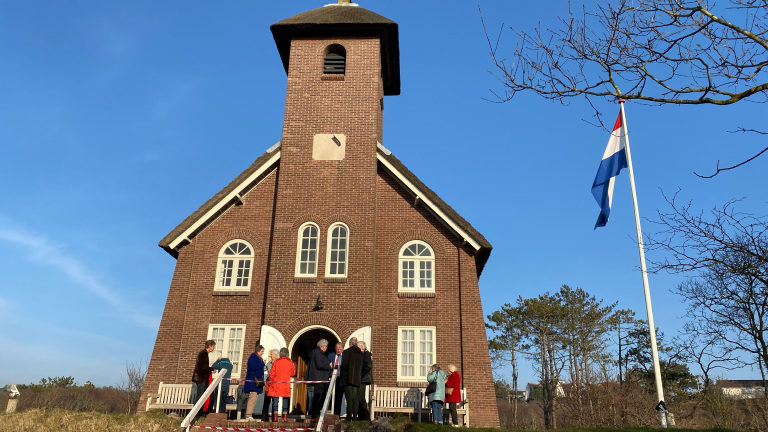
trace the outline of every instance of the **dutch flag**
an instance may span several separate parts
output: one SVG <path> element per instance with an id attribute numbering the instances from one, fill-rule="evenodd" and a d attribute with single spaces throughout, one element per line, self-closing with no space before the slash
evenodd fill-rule
<path id="1" fill-rule="evenodd" d="M 627 167 L 626 148 L 626 129 L 622 121 L 622 116 L 620 111 L 594 181 L 592 187 L 592 193 L 601 209 L 595 228 L 605 226 L 608 220 L 611 208 L 615 177 L 620 173 L 621 169 Z"/>

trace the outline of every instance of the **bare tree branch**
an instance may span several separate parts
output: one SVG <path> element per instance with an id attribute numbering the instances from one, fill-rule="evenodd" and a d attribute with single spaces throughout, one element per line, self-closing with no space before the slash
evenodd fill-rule
<path id="1" fill-rule="evenodd" d="M 720 160 L 717 161 L 716 172 L 710 175 L 702 175 L 694 172 L 695 175 L 701 178 L 713 178 L 721 172 L 734 169 L 739 167 L 755 159 L 760 156 L 768 150 L 768 146 L 761 151 L 753 156 L 735 165 L 723 168 L 720 168 Z"/>
<path id="2" fill-rule="evenodd" d="M 705 0 L 599 0 L 595 7 L 575 9 L 569 4 L 569 13 L 552 28 L 537 27 L 532 30 L 510 29 L 517 41 L 510 58 L 503 58 L 499 51 L 501 31 L 493 43 L 483 22 L 483 26 L 494 66 L 492 74 L 503 84 L 504 92 L 491 91 L 495 102 L 509 102 L 518 92 L 531 91 L 546 99 L 565 103 L 566 99 L 582 96 L 589 100 L 599 120 L 600 114 L 591 99 L 624 99 L 656 104 L 695 105 L 731 105 L 741 101 L 768 102 L 768 0 L 724 0 L 725 7 Z M 703 178 L 711 178 L 720 173 L 743 165 L 761 155 L 764 151 L 733 167 L 719 168 L 712 176 L 696 175 Z"/>

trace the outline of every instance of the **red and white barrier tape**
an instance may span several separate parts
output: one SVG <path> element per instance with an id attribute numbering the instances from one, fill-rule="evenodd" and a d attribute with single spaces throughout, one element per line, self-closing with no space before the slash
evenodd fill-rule
<path id="1" fill-rule="evenodd" d="M 265 383 L 285 383 L 304 384 L 325 383 L 329 383 L 328 379 L 325 381 L 265 381 Z M 239 382 L 261 382 L 263 381 L 251 380 L 244 380 L 228 378 L 224 378 L 222 379 L 227 380 Z"/>
<path id="2" fill-rule="evenodd" d="M 228 431 L 245 432 L 289 432 L 312 431 L 314 428 L 231 428 L 225 427 L 203 426 L 191 426 L 191 428 L 196 428 L 210 430 Z"/>

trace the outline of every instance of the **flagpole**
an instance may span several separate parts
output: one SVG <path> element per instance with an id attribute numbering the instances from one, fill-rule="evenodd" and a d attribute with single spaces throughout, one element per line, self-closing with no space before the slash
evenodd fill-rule
<path id="1" fill-rule="evenodd" d="M 659 411 L 659 416 L 662 428 L 667 428 L 666 406 L 664 402 L 664 397 L 660 369 L 657 346 L 655 327 L 653 317 L 648 279 L 639 212 L 635 185 L 626 118 L 624 108 L 624 99 L 619 100 L 625 144 L 626 157 L 633 202 L 638 245 L 645 299 L 653 361 L 657 394 L 659 402 L 656 409 Z"/>

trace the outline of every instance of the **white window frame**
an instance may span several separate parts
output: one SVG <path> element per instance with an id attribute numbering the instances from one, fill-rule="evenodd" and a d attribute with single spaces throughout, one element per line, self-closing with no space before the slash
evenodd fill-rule
<path id="1" fill-rule="evenodd" d="M 333 278 L 346 278 L 348 273 L 349 259 L 349 238 L 350 232 L 348 226 L 340 221 L 331 225 L 328 230 L 327 237 L 326 263 L 325 270 L 325 276 Z M 332 247 L 334 238 L 333 231 L 338 228 L 343 228 L 347 234 L 344 238 L 345 242 L 345 246 L 343 250 L 339 248 L 335 249 Z M 331 273 L 332 264 L 340 264 L 340 263 L 344 265 L 344 272 L 340 273 Z M 344 252 L 344 260 L 340 260 L 332 261 L 333 252 Z"/>
<path id="2" fill-rule="evenodd" d="M 311 222 L 306 222 L 300 227 L 297 234 L 297 246 L 295 266 L 295 277 L 316 277 L 317 275 L 319 249 L 320 235 L 320 231 L 318 225 Z M 305 261 L 302 261 L 301 256 L 304 249 L 302 247 L 304 237 L 303 234 L 304 230 L 312 226 L 316 231 L 317 235 L 315 238 L 315 249 L 314 247 L 315 254 L 314 261 L 309 260 Z M 301 265 L 303 262 L 308 263 L 314 263 L 314 272 L 300 273 Z"/>
<path id="3" fill-rule="evenodd" d="M 251 285 L 254 275 L 254 264 L 255 260 L 254 249 L 250 243 L 241 239 L 235 239 L 226 243 L 220 250 L 217 259 L 216 279 L 214 289 L 214 291 L 250 291 Z M 250 254 L 236 255 L 225 255 L 226 250 L 235 243 L 241 243 L 248 247 Z M 236 286 L 237 279 L 241 277 L 239 273 L 243 262 L 248 262 L 248 268 L 249 274 L 247 282 L 244 286 Z M 233 274 L 229 277 L 231 280 L 231 285 L 224 285 L 222 273 L 225 271 L 224 264 L 224 260 L 232 260 L 233 268 L 231 268 Z"/>
<path id="4" fill-rule="evenodd" d="M 208 328 L 207 339 L 212 339 L 216 341 L 216 348 L 208 355 L 212 360 L 211 364 L 216 361 L 219 357 L 227 357 L 233 365 L 231 378 L 240 378 L 242 371 L 244 352 L 244 344 L 246 332 L 246 324 L 210 324 Z M 236 338 L 238 329 L 240 332 L 240 339 Z M 219 329 L 223 329 L 223 335 L 219 333 Z M 213 334 L 216 329 L 216 335 Z M 235 355 L 231 354 L 235 351 Z M 236 354 L 239 350 L 239 355 Z"/>
<path id="5" fill-rule="evenodd" d="M 436 326 L 399 326 L 397 338 L 397 381 L 426 381 L 426 377 L 430 367 L 435 363 L 436 355 Z M 412 331 L 414 336 L 413 343 L 413 357 L 414 361 L 413 366 L 414 373 L 411 375 L 404 374 L 402 369 L 404 365 L 403 358 L 403 344 L 404 340 L 403 335 L 403 331 Z M 431 332 L 432 340 L 428 341 L 422 339 L 422 332 Z M 431 352 L 426 345 L 426 342 L 431 343 Z"/>
<path id="6" fill-rule="evenodd" d="M 398 292 L 435 293 L 435 253 L 433 248 L 426 242 L 418 240 L 414 240 L 406 243 L 400 250 L 398 257 Z M 403 263 L 412 261 L 415 282 L 413 287 L 403 287 Z M 411 256 L 405 257 L 403 254 L 409 247 L 417 244 L 422 245 L 429 250 L 431 255 L 429 257 Z M 430 268 L 428 269 L 431 273 L 431 277 L 423 280 L 429 280 L 430 287 L 420 287 L 422 279 L 420 273 L 422 264 L 428 264 Z"/>

